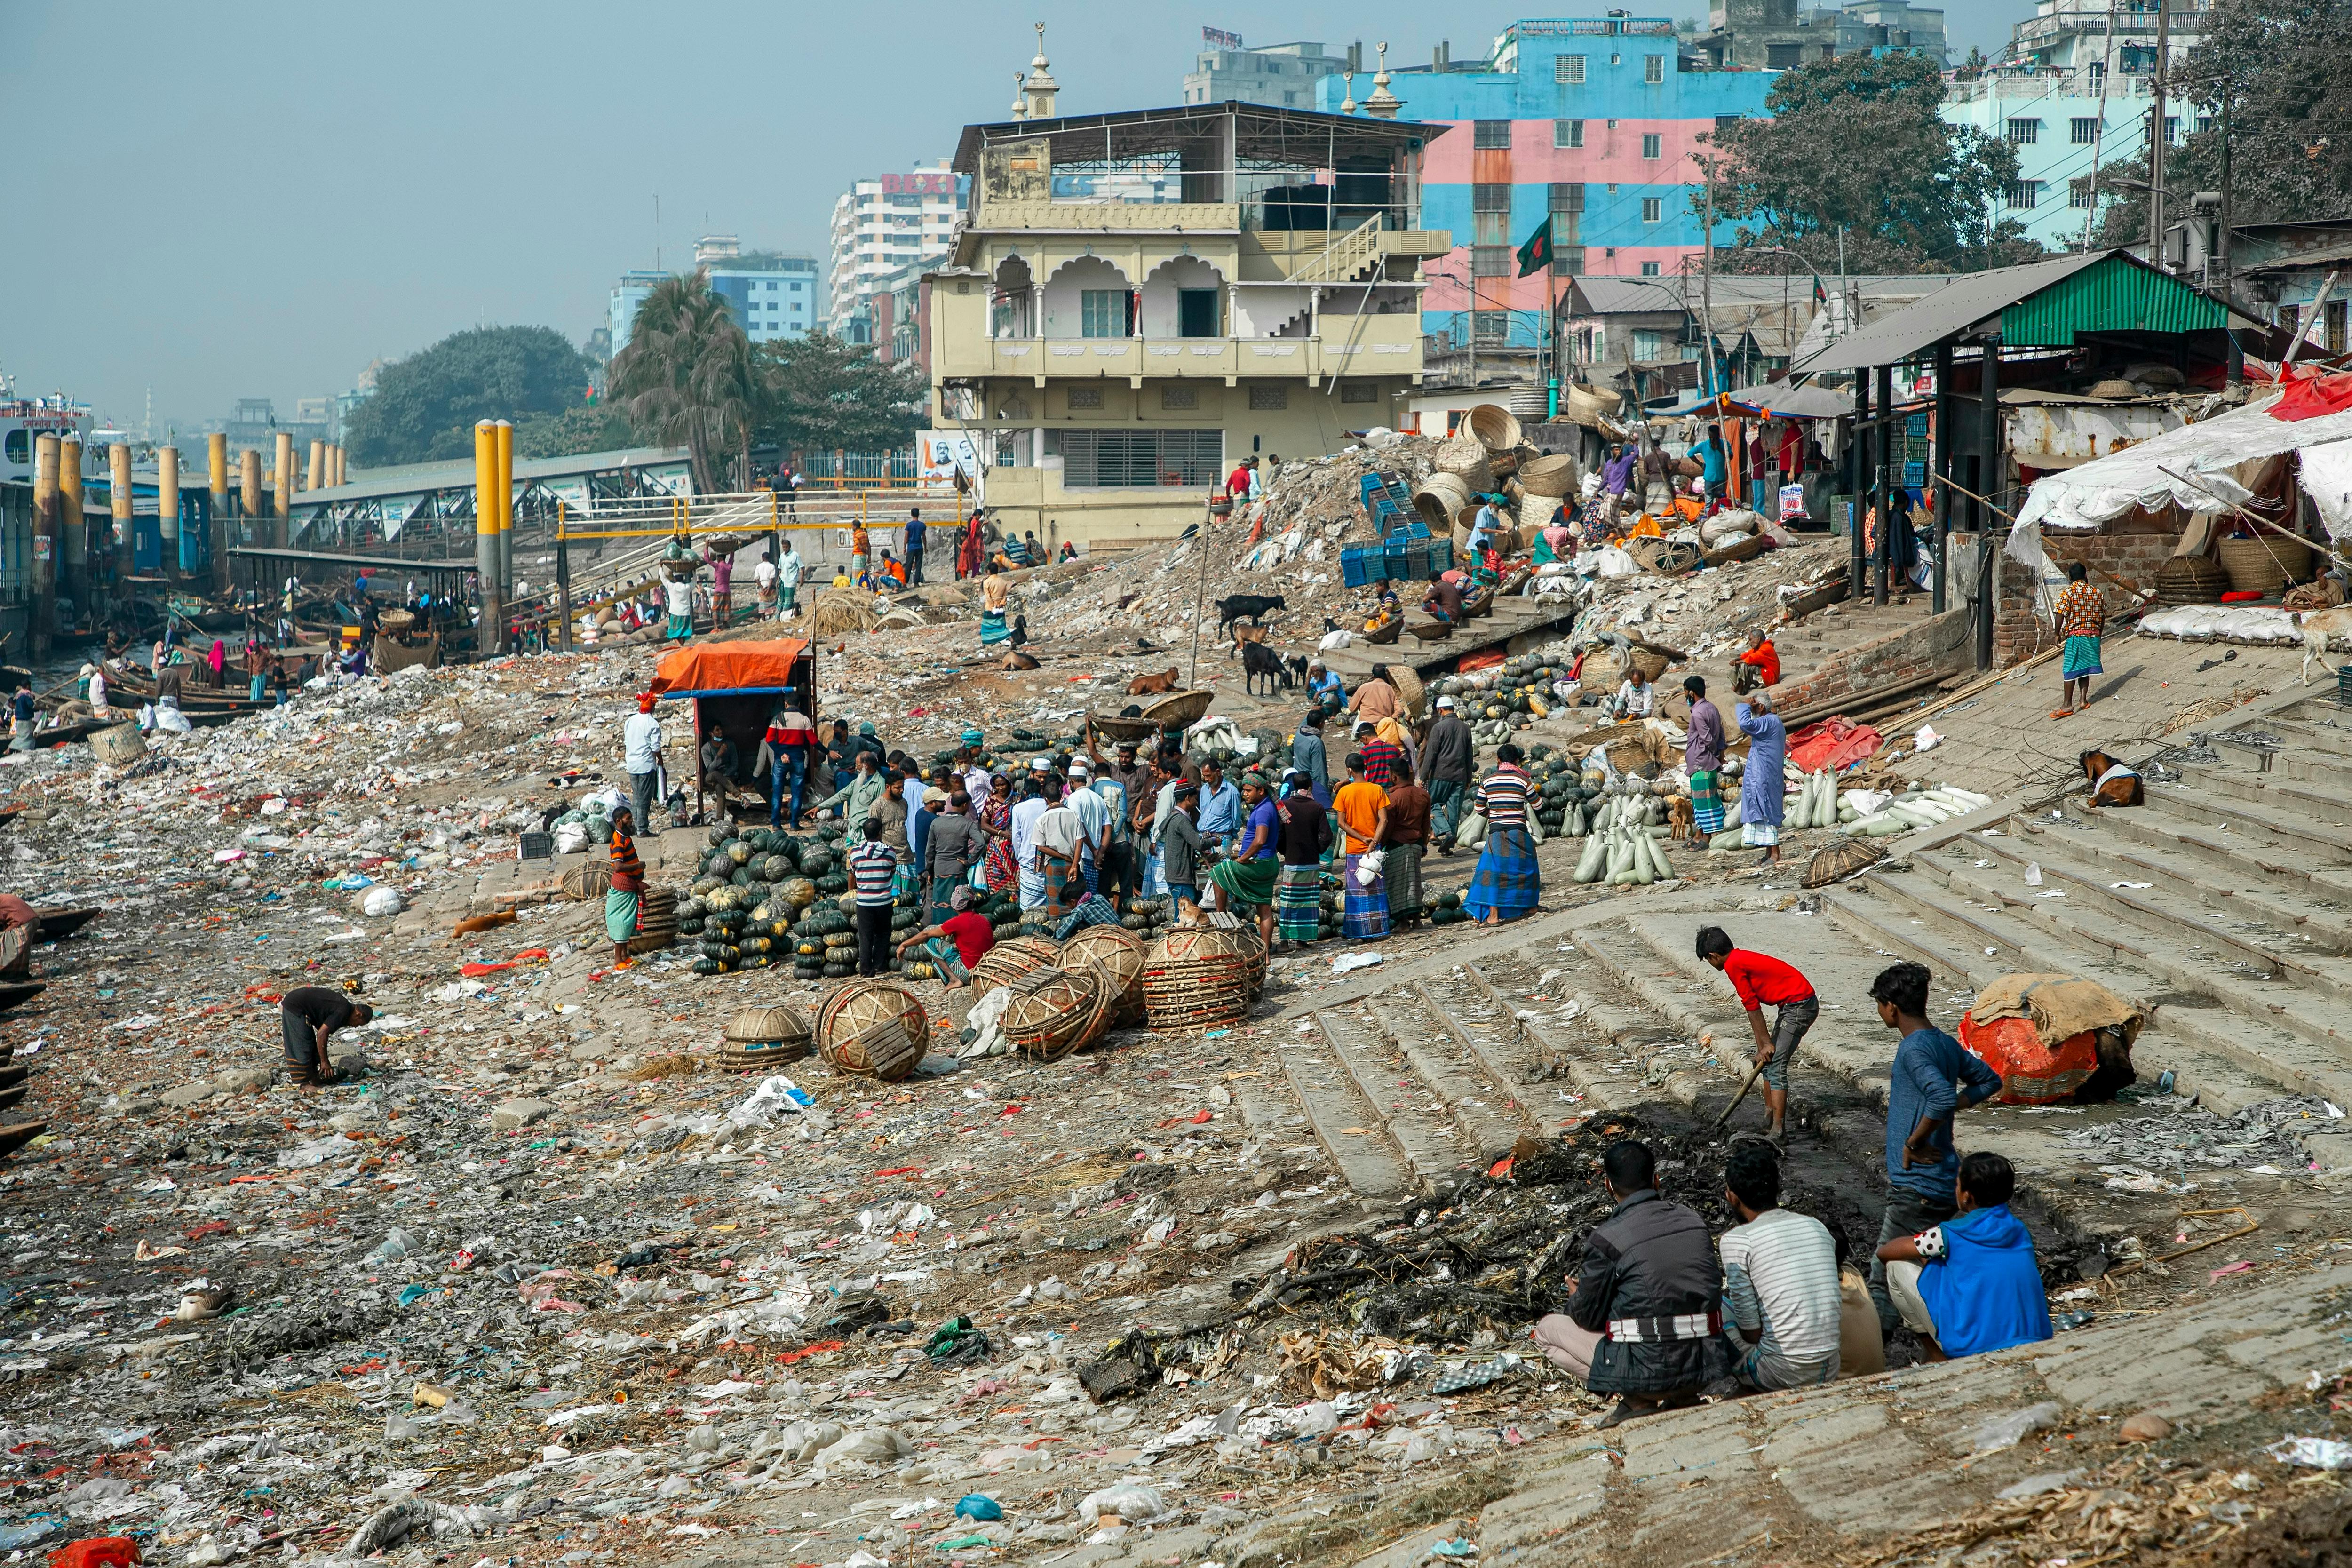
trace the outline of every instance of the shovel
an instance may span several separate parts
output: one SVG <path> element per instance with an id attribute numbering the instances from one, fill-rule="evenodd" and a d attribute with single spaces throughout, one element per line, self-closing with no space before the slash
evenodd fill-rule
<path id="1" fill-rule="evenodd" d="M 1748 1068 L 1738 1091 L 1733 1100 L 1712 1123 L 1712 1130 L 1720 1130 L 1726 1123 L 1728 1118 L 1743 1101 L 1760 1074 L 1763 1065 L 1751 1060 Z"/>

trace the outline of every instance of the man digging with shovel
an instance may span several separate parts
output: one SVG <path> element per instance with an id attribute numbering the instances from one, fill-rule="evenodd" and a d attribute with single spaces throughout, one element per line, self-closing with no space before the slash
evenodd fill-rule
<path id="1" fill-rule="evenodd" d="M 1801 1039 L 1819 1016 L 1819 1004 L 1813 987 L 1801 972 L 1784 962 L 1759 952 L 1738 949 L 1722 928 L 1709 925 L 1696 932 L 1696 955 L 1729 978 L 1747 1015 L 1756 1045 L 1754 1063 L 1740 1089 L 1741 1098 L 1757 1077 L 1762 1077 L 1768 1118 L 1765 1138 L 1777 1148 L 1783 1146 L 1790 1066 Z M 1761 1011 L 1768 1003 L 1777 1009 L 1773 1026 L 1768 1034 Z"/>

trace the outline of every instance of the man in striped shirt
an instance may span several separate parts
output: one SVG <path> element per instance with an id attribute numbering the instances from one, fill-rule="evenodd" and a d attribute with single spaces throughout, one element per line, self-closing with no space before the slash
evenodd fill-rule
<path id="1" fill-rule="evenodd" d="M 856 896 L 856 930 L 860 976 L 874 977 L 887 971 L 890 955 L 890 935 L 893 901 L 892 884 L 898 867 L 897 852 L 881 839 L 882 825 L 878 816 L 866 821 L 863 838 L 848 850 L 847 866 Z"/>
<path id="2" fill-rule="evenodd" d="M 1530 780 L 1520 765 L 1522 753 L 1517 745 L 1507 742 L 1496 749 L 1498 766 L 1479 786 L 1476 804 L 1488 826 L 1480 858 L 1461 907 L 1481 924 L 1497 924 L 1532 913 L 1540 900 L 1540 874 L 1528 826 Z"/>
<path id="3" fill-rule="evenodd" d="M 1742 1353 L 1734 1375 L 1751 1389 L 1772 1390 L 1816 1385 L 1835 1378 L 1841 1361 L 1841 1295 L 1834 1242 L 1821 1220 L 1778 1207 L 1781 1178 L 1777 1155 L 1769 1146 L 1750 1143 L 1735 1149 L 1726 1167 L 1726 1199 L 1741 1222 L 1718 1241 L 1725 1275 L 1725 1327 Z"/>
<path id="4" fill-rule="evenodd" d="M 1357 725 L 1355 752 L 1362 760 L 1362 781 L 1387 789 L 1397 781 L 1404 753 L 1398 744 L 1381 737 L 1374 722 L 1362 722 Z"/>

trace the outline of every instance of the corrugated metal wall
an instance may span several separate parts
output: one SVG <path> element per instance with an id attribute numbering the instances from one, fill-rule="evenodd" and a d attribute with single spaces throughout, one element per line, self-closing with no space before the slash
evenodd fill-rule
<path id="1" fill-rule="evenodd" d="M 2116 257 L 2085 268 L 2002 311 L 2002 341 L 2009 346 L 2073 347 L 2080 331 L 2137 331 L 2172 333 L 2223 328 L 2227 317 L 2222 307 L 2180 281 Z"/>

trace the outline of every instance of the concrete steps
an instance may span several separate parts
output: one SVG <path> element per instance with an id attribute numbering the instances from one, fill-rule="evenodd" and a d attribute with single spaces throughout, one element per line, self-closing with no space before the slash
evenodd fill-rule
<path id="1" fill-rule="evenodd" d="M 2225 796 L 2209 788 L 2151 783 L 2145 786 L 2146 810 L 2177 823 L 2252 836 L 2258 840 L 2314 858 L 2318 865 L 2333 868 L 2352 867 L 2352 825 L 2343 820 L 2340 805 L 2297 789 L 2292 795 L 2263 789 L 2259 784 Z M 2208 770 L 2205 782 L 2222 776 L 2242 781 L 2259 775 L 2226 774 Z"/>

